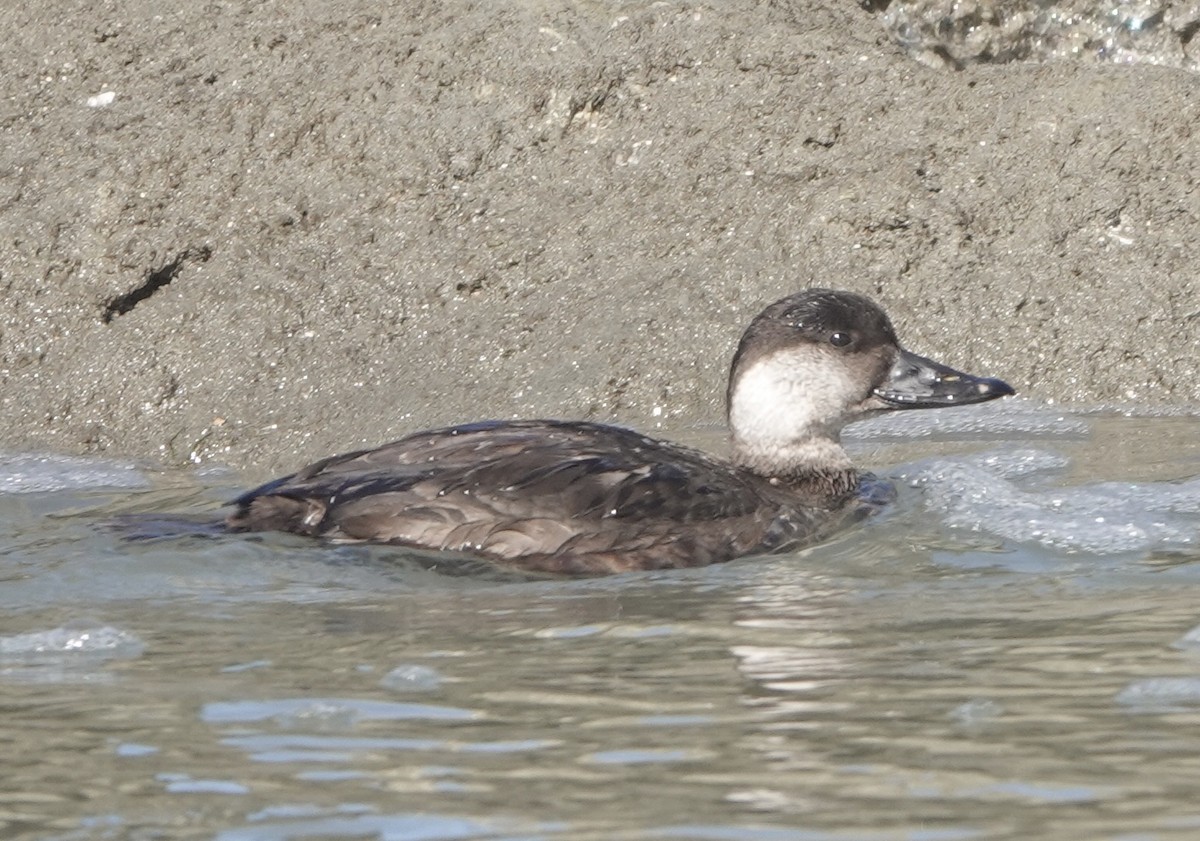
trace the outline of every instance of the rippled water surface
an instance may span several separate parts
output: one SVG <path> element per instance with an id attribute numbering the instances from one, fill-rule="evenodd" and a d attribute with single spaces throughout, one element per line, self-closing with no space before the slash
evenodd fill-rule
<path id="1" fill-rule="evenodd" d="M 210 511 L 246 480 L 227 474 L 165 475 L 110 462 L 0 456 L 0 837 L 8 839 L 747 839 L 751 841 L 1009 839 L 1153 839 L 1200 838 L 1200 479 L 1200 419 L 1067 414 L 1009 401 L 972 410 L 907 414 L 858 429 L 850 439 L 857 458 L 898 483 L 901 497 L 890 511 L 830 544 L 801 553 L 698 570 L 579 581 L 522 581 L 494 575 L 447 575 L 394 551 L 325 547 L 287 536 L 188 536 L 130 543 L 100 525 L 130 511 Z"/>

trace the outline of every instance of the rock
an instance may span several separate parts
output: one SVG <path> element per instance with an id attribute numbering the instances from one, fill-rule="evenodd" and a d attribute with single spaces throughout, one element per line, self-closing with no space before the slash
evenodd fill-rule
<path id="1" fill-rule="evenodd" d="M 0 113 L 0 447 L 154 458 L 169 463 L 215 459 L 271 471 L 436 424 L 490 417 L 549 416 L 611 420 L 648 429 L 720 420 L 727 361 L 744 323 L 768 301 L 812 283 L 858 290 L 879 298 L 913 350 L 1010 381 L 1026 396 L 1064 401 L 1194 402 L 1200 395 L 1200 301 L 1193 288 L 1200 221 L 1200 107 L 1194 74 L 1145 66 L 975 64 L 957 72 L 932 70 L 904 54 L 872 13 L 853 4 L 725 3 L 412 2 L 385 7 L 362 0 L 184 4 L 165 13 L 154 0 L 54 1 L 0 7 L 0 71 L 8 86 Z"/>

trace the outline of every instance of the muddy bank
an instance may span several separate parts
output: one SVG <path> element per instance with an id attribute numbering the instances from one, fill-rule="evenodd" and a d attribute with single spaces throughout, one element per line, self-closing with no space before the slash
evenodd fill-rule
<path id="1" fill-rule="evenodd" d="M 607 418 L 647 428 L 719 420 L 727 360 L 742 326 L 766 301 L 810 283 L 851 288 L 880 298 L 912 349 L 1008 379 L 1029 396 L 1059 400 L 1188 403 L 1200 400 L 1200 295 L 1193 289 L 1200 218 L 1200 78 L 1177 70 L 1058 64 L 929 69 L 904 55 L 869 12 L 853 4 L 469 2 L 391 4 L 305 1 L 186 4 L 166 15 L 151 0 L 52 1 L 0 8 L 8 48 L 0 53 L 0 289 L 0 447 L 279 467 L 437 423 L 516 415 Z"/>

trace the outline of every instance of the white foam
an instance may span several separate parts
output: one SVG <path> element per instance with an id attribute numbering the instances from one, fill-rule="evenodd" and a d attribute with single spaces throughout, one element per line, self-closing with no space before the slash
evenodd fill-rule
<path id="1" fill-rule="evenodd" d="M 1191 629 L 1176 641 L 1172 643 L 1171 647 L 1178 650 L 1193 651 L 1200 651 L 1200 626 L 1196 626 Z"/>
<path id="2" fill-rule="evenodd" d="M 45 659 L 63 656 L 84 656 L 90 659 L 124 659 L 138 657 L 144 649 L 144 643 L 134 634 L 109 626 L 71 628 L 65 627 L 0 637 L 0 659 L 7 660 Z"/>
<path id="3" fill-rule="evenodd" d="M 963 703 L 951 710 L 948 716 L 963 727 L 974 728 L 991 723 L 1004 714 L 1004 707 L 996 701 L 986 698 L 977 698 Z"/>
<path id="4" fill-rule="evenodd" d="M 24 454 L 0 455 L 0 493 L 32 493 L 101 487 L 142 488 L 150 484 L 147 478 L 132 464 L 97 459 L 54 455 Z"/>
<path id="5" fill-rule="evenodd" d="M 1177 711 L 1200 706 L 1200 677 L 1155 677 L 1132 682 L 1117 694 L 1116 702 L 1139 712 L 1154 712 Z"/>
<path id="6" fill-rule="evenodd" d="M 381 679 L 380 685 L 388 689 L 399 692 L 428 692 L 436 690 L 440 687 L 443 681 L 442 675 L 435 669 L 417 664 L 404 664 L 394 668 Z"/>
<path id="7" fill-rule="evenodd" d="M 850 440 L 899 441 L 930 438 L 949 439 L 996 439 L 1058 437 L 1081 438 L 1089 433 L 1090 425 L 1086 419 L 1053 410 L 1039 403 L 1009 398 L 984 404 L 916 411 L 895 411 L 852 425 L 845 430 L 845 437 Z"/>
<path id="8" fill-rule="evenodd" d="M 897 469 L 895 477 L 924 490 L 923 503 L 949 527 L 989 533 L 1016 542 L 1035 543 L 1066 551 L 1103 555 L 1154 550 L 1180 551 L 1200 545 L 1200 478 L 1178 483 L 1153 482 L 1149 483 L 1108 482 L 1071 487 L 1027 488 L 1015 480 L 1034 474 L 1061 469 L 1068 463 L 1064 457 L 1038 450 L 1022 449 L 984 453 L 966 457 L 930 459 Z"/>
<path id="9" fill-rule="evenodd" d="M 99 684 L 112 683 L 115 677 L 102 667 L 111 660 L 136 658 L 142 654 L 145 646 L 135 635 L 110 626 L 82 627 L 63 627 L 0 637 L 0 681 L 11 683 L 40 684 Z"/>

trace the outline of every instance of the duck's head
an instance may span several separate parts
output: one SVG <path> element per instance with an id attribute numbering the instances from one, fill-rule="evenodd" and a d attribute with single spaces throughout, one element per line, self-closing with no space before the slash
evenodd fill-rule
<path id="1" fill-rule="evenodd" d="M 811 288 L 773 303 L 755 318 L 744 333 L 732 363 L 726 401 L 735 461 L 763 475 L 796 478 L 808 474 L 852 470 L 849 459 L 838 443 L 844 424 L 883 411 L 940 407 L 978 403 L 1013 394 L 1015 390 L 1001 380 L 968 375 L 901 348 L 887 314 L 869 298 L 854 293 Z"/>

